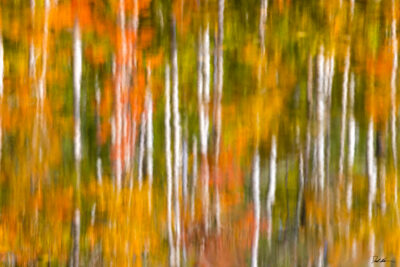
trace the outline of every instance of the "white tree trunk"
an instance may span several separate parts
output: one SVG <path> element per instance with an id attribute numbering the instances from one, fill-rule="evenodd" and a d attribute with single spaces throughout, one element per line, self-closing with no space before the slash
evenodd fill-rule
<path id="1" fill-rule="evenodd" d="M 254 267 L 258 267 L 258 247 L 259 239 L 260 217 L 260 164 L 260 160 L 259 155 L 257 150 L 256 152 L 253 161 L 253 173 L 252 177 L 253 189 L 254 216 L 254 232 L 252 248 L 252 261 L 251 265 Z"/>
<path id="2" fill-rule="evenodd" d="M 340 145 L 340 149 L 339 170 L 339 179 L 341 180 L 343 175 L 344 165 L 345 150 L 346 134 L 347 109 L 347 102 L 348 86 L 348 82 L 350 63 L 350 47 L 347 48 L 346 54 L 345 65 L 343 81 L 342 94 L 342 113 L 341 124 Z"/>
<path id="3" fill-rule="evenodd" d="M 168 229 L 169 251 L 169 255 L 170 265 L 173 266 L 175 265 L 175 257 L 173 237 L 172 228 L 172 188 L 173 184 L 172 177 L 172 163 L 171 140 L 171 129 L 170 125 L 171 115 L 171 109 L 170 98 L 171 100 L 170 91 L 170 70 L 168 64 L 165 69 L 165 120 L 164 124 L 165 128 L 166 164 L 167 184 L 167 217 Z"/>
<path id="4" fill-rule="evenodd" d="M 172 28 L 172 93 L 172 107 L 173 115 L 174 137 L 174 179 L 175 207 L 175 219 L 176 241 L 176 263 L 178 267 L 180 264 L 180 205 L 179 201 L 180 197 L 179 188 L 179 184 L 181 172 L 181 130 L 180 120 L 179 105 L 178 73 L 178 58 L 177 53 L 176 30 L 176 23 L 174 18 Z"/>
<path id="5" fill-rule="evenodd" d="M 367 145 L 367 169 L 369 181 L 368 205 L 368 216 L 370 220 L 372 217 L 372 206 L 375 199 L 376 193 L 377 176 L 376 165 L 374 146 L 374 124 L 372 118 L 370 118 L 369 127 L 368 126 Z"/>

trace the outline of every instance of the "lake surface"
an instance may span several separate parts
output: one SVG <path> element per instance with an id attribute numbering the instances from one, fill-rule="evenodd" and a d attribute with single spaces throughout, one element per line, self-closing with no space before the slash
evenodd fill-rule
<path id="1" fill-rule="evenodd" d="M 399 92 L 398 47 L 400 0 L 303 0 L 179 0 L 175 1 L 157 0 L 0 0 L 0 261 L 7 266 L 364 266 L 380 264 L 372 261 L 385 261 L 393 266 L 400 262 L 399 157 Z"/>

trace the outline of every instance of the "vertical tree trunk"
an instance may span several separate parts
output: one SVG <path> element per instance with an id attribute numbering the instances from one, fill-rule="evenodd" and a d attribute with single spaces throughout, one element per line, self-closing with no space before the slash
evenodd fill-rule
<path id="1" fill-rule="evenodd" d="M 325 87 L 324 85 L 326 80 L 325 75 L 326 74 L 324 61 L 325 61 L 323 53 L 325 52 L 322 46 L 320 53 L 318 57 L 318 76 L 317 99 L 317 120 L 318 126 L 317 149 L 317 171 L 318 175 L 319 187 L 322 191 L 324 189 L 325 175 L 325 130 Z"/>
<path id="2" fill-rule="evenodd" d="M 273 134 L 272 138 L 271 143 L 270 166 L 269 185 L 267 196 L 267 215 L 268 223 L 267 236 L 269 244 L 271 244 L 272 228 L 273 230 L 272 223 L 273 219 L 272 214 L 272 207 L 275 201 L 276 181 L 276 171 L 277 149 L 276 138 Z"/>
<path id="3" fill-rule="evenodd" d="M 217 51 L 217 81 L 216 85 L 217 85 L 215 98 L 216 108 L 214 112 L 215 130 L 215 168 L 216 172 L 215 177 L 215 201 L 217 232 L 219 233 L 221 225 L 220 218 L 220 211 L 219 188 L 219 162 L 221 141 L 222 115 L 222 109 L 221 104 L 223 88 L 223 49 L 224 27 L 224 0 L 218 0 L 218 28 Z"/>
<path id="4" fill-rule="evenodd" d="M 145 143 L 146 123 L 146 117 L 145 112 L 142 112 L 141 118 L 141 122 L 139 142 L 139 149 L 138 168 L 138 177 L 139 189 L 143 188 L 142 187 L 143 179 L 143 164 L 145 152 Z"/>
<path id="5" fill-rule="evenodd" d="M 74 96 L 74 128 L 74 152 L 76 164 L 77 174 L 77 187 L 79 187 L 80 181 L 80 163 L 82 156 L 81 131 L 80 101 L 81 95 L 81 87 L 82 65 L 82 49 L 79 23 L 76 19 L 74 27 L 74 39 L 73 52 L 74 50 L 73 59 L 73 74 Z"/>
<path id="6" fill-rule="evenodd" d="M 349 116 L 348 137 L 348 181 L 346 197 L 347 209 L 351 211 L 352 201 L 352 188 L 353 170 L 355 151 L 355 134 L 356 126 L 355 128 L 354 107 L 354 96 L 355 84 L 354 75 L 352 72 L 350 84 L 349 99 L 349 108 L 350 112 Z"/>
<path id="7" fill-rule="evenodd" d="M 343 180 L 342 179 L 344 167 L 345 148 L 346 134 L 347 109 L 347 104 L 348 84 L 348 80 L 350 64 L 350 47 L 349 45 L 346 52 L 345 65 L 343 81 L 342 90 L 342 115 L 341 122 L 340 143 L 340 149 L 339 170 L 339 181 Z"/>
<path id="8" fill-rule="evenodd" d="M 171 129 L 170 125 L 171 115 L 171 111 L 170 98 L 171 100 L 170 91 L 170 70 L 168 64 L 165 69 L 165 120 L 164 124 L 165 128 L 166 164 L 167 184 L 167 216 L 168 230 L 169 252 L 169 260 L 171 266 L 175 266 L 175 257 L 173 237 L 172 228 L 172 188 L 173 184 L 172 177 L 172 164 L 171 141 Z"/>
<path id="9" fill-rule="evenodd" d="M 47 63 L 48 41 L 48 30 L 49 18 L 50 4 L 49 0 L 46 0 L 44 8 L 45 8 L 44 21 L 43 35 L 42 56 L 42 70 L 39 82 L 39 88 L 38 97 L 41 103 L 43 102 L 46 92 L 46 81 Z M 74 35 L 77 34 L 79 35 L 79 24 L 78 26 L 77 33 L 75 33 L 76 30 L 74 29 Z M 79 38 L 78 37 L 80 43 L 80 36 Z M 74 49 L 75 51 L 75 46 Z"/>
<path id="10" fill-rule="evenodd" d="M 193 152 L 192 179 L 191 198 L 191 222 L 195 221 L 194 220 L 195 212 L 195 196 L 196 192 L 197 182 L 198 177 L 196 176 L 198 175 L 197 164 L 197 139 L 196 137 L 193 137 L 193 143 L 192 154 Z"/>
<path id="11" fill-rule="evenodd" d="M 375 199 L 376 191 L 376 182 L 377 184 L 376 169 L 375 155 L 374 146 L 374 124 L 372 118 L 370 118 L 368 129 L 367 140 L 367 170 L 369 181 L 368 205 L 368 216 L 370 220 L 372 217 L 372 206 Z"/>
<path id="12" fill-rule="evenodd" d="M 258 147 L 257 149 L 254 156 L 253 163 L 253 172 L 252 176 L 253 192 L 254 214 L 254 232 L 252 248 L 252 255 L 251 264 L 253 267 L 257 267 L 258 265 L 258 247 L 259 239 L 260 217 L 260 183 L 259 185 L 260 177 L 260 161 L 258 151 Z"/>
<path id="13" fill-rule="evenodd" d="M 153 184 L 153 126 L 152 95 L 150 85 L 150 69 L 148 66 L 148 84 L 146 96 L 146 129 L 147 134 L 146 137 L 146 143 L 147 157 L 146 161 L 147 165 L 148 187 L 149 208 L 150 212 L 151 210 L 152 184 Z"/>
<path id="14" fill-rule="evenodd" d="M 179 201 L 180 197 L 179 190 L 179 186 L 181 166 L 181 128 L 180 124 L 179 101 L 178 78 L 178 61 L 177 52 L 176 29 L 176 25 L 175 18 L 173 18 L 172 23 L 172 43 L 171 45 L 172 49 L 171 53 L 172 59 L 172 106 L 173 114 L 174 136 L 174 179 L 175 209 L 175 219 L 176 241 L 176 263 L 178 267 L 180 264 L 180 205 Z"/>
<path id="15" fill-rule="evenodd" d="M 72 225 L 72 255 L 70 261 L 70 266 L 73 267 L 78 267 L 80 266 L 79 262 L 80 262 L 79 258 L 80 246 L 80 210 L 76 209 L 74 213 L 74 215 Z"/>

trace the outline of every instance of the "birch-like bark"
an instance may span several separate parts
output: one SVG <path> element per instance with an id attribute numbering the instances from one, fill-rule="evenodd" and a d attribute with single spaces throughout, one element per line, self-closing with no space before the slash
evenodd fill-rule
<path id="1" fill-rule="evenodd" d="M 153 106 L 152 99 L 152 95 L 150 87 L 150 70 L 148 67 L 148 84 L 146 98 L 146 145 L 147 159 L 146 157 L 147 168 L 148 186 L 149 186 L 148 190 L 149 206 L 149 211 L 151 211 L 152 190 L 153 178 L 153 117 L 152 104 Z"/>
<path id="2" fill-rule="evenodd" d="M 42 56 L 42 71 L 40 76 L 39 85 L 38 98 L 40 103 L 42 103 L 44 99 L 46 92 L 46 81 L 47 63 L 48 41 L 48 32 L 49 18 L 50 4 L 49 0 L 46 0 L 44 8 L 45 8 L 44 21 L 43 35 Z M 80 42 L 79 24 L 78 26 L 76 21 L 75 24 L 74 31 L 74 42 L 76 42 L 77 38 L 80 46 Z M 78 32 L 76 32 L 76 27 L 79 27 L 77 28 Z M 78 39 L 75 35 L 78 34 Z M 74 56 L 74 63 L 75 61 L 75 54 Z M 75 44 L 74 46 L 74 52 L 75 50 Z"/>
<path id="3" fill-rule="evenodd" d="M 342 115 L 341 122 L 340 143 L 340 149 L 339 170 L 339 179 L 341 180 L 343 175 L 344 165 L 346 134 L 347 109 L 347 105 L 348 83 L 349 78 L 350 58 L 350 47 L 348 47 L 346 53 L 345 65 L 343 81 L 342 90 Z"/>
<path id="4" fill-rule="evenodd" d="M 216 87 L 216 94 L 214 94 L 215 98 L 216 108 L 214 112 L 215 132 L 215 182 L 216 186 L 215 191 L 215 199 L 216 221 L 217 233 L 219 233 L 221 228 L 220 209 L 219 186 L 219 165 L 220 149 L 222 126 L 222 109 L 221 104 L 223 89 L 223 48 L 224 26 L 224 0 L 218 0 L 218 28 L 217 51 L 217 78 Z"/>
<path id="5" fill-rule="evenodd" d="M 325 80 L 326 82 L 325 74 L 326 74 L 324 61 L 325 61 L 324 54 L 323 56 L 324 50 L 322 46 L 320 53 L 318 57 L 318 76 L 317 99 L 317 121 L 318 125 L 317 144 L 317 171 L 319 184 L 319 188 L 322 190 L 324 189 L 325 175 L 325 94 Z"/>
<path id="6" fill-rule="evenodd" d="M 268 222 L 267 237 L 270 245 L 272 233 L 272 207 L 275 201 L 276 181 L 276 170 L 277 150 L 276 137 L 272 135 L 271 147 L 270 162 L 269 171 L 270 169 L 269 186 L 267 196 L 267 216 Z"/>
<path id="7" fill-rule="evenodd" d="M 178 73 L 178 57 L 177 53 L 176 30 L 176 23 L 173 17 L 172 26 L 172 42 L 171 46 L 172 48 L 171 54 L 172 60 L 172 106 L 173 116 L 174 138 L 174 176 L 175 212 L 175 219 L 176 241 L 176 263 L 178 267 L 180 264 L 180 205 L 179 201 L 180 197 L 179 190 L 179 184 L 181 172 L 181 130 L 180 120 L 179 105 Z"/>
<path id="8" fill-rule="evenodd" d="M 138 177 L 139 189 L 141 190 L 143 182 L 143 168 L 144 162 L 143 164 L 145 153 L 145 145 L 146 121 L 146 116 L 144 111 L 141 116 L 141 122 L 139 142 L 139 148 L 138 167 Z"/>
<path id="9" fill-rule="evenodd" d="M 79 188 L 80 180 L 80 163 L 82 156 L 81 131 L 81 120 L 80 109 L 81 87 L 82 65 L 82 48 L 79 23 L 76 19 L 74 29 L 73 66 L 73 74 L 74 96 L 74 151 L 77 173 L 77 185 Z M 42 96 L 44 94 L 39 94 Z"/>
<path id="10" fill-rule="evenodd" d="M 372 207 L 374 200 L 375 202 L 376 191 L 377 177 L 376 164 L 374 146 L 374 124 L 372 118 L 370 118 L 368 129 L 367 140 L 367 170 L 369 181 L 368 205 L 368 216 L 370 220 L 372 217 Z"/>
<path id="11" fill-rule="evenodd" d="M 73 267 L 78 267 L 80 266 L 79 262 L 80 262 L 79 258 L 80 246 L 80 210 L 76 209 L 74 213 L 74 215 L 72 223 L 72 253 L 70 261 L 70 266 Z"/>
<path id="12" fill-rule="evenodd" d="M 169 251 L 169 255 L 170 265 L 173 266 L 175 265 L 175 257 L 173 236 L 172 227 L 172 188 L 173 184 L 172 177 L 172 163 L 171 140 L 171 129 L 170 125 L 171 115 L 171 106 L 170 102 L 171 98 L 170 93 L 170 70 L 168 64 L 165 69 L 165 120 L 164 124 L 165 128 L 166 164 L 167 184 L 167 215 L 168 231 Z"/>
<path id="13" fill-rule="evenodd" d="M 205 72 L 210 68 L 203 66 L 210 63 L 204 60 L 205 56 L 204 55 L 206 49 L 204 49 L 205 43 L 203 40 L 204 35 L 208 38 L 208 34 L 203 34 L 199 34 L 198 62 L 198 63 L 197 70 L 198 74 L 197 87 L 198 98 L 199 112 L 200 144 L 201 156 L 201 168 L 202 192 L 203 211 L 205 231 L 208 232 L 209 224 L 209 179 L 208 160 L 207 156 L 208 146 L 208 131 L 209 125 L 208 106 L 205 100 L 206 90 L 209 90 L 209 84 L 205 84 Z"/>
<path id="14" fill-rule="evenodd" d="M 34 78 L 36 74 L 36 59 L 34 42 L 33 33 L 31 37 L 30 36 L 29 55 L 29 75 L 31 79 L 35 79 Z M 30 0 L 31 19 L 31 23 L 32 27 L 32 29 L 35 21 L 35 0 Z M 3 71 L 1 70 L 0 70 L 1 73 Z M 1 85 L 0 85 L 1 88 L 3 86 Z M 1 92 L 3 90 L 1 89 L 0 89 Z M 0 53 L 1 55 L 2 57 L 2 53 Z"/>
<path id="15" fill-rule="evenodd" d="M 356 128 L 354 114 L 354 100 L 355 82 L 354 75 L 352 72 L 350 81 L 349 102 L 349 109 L 348 142 L 348 183 L 347 188 L 346 199 L 347 209 L 350 210 L 352 205 L 352 188 L 353 170 L 354 164 L 356 133 L 355 134 Z"/>
<path id="16" fill-rule="evenodd" d="M 251 265 L 254 267 L 258 266 L 258 247 L 259 239 L 260 217 L 260 181 L 260 160 L 258 151 L 256 151 L 254 156 L 253 163 L 253 172 L 252 176 L 253 192 L 254 214 L 254 232 L 252 248 L 252 254 Z"/>
<path id="17" fill-rule="evenodd" d="M 265 53 L 265 26 L 267 18 L 268 4 L 268 0 L 261 0 L 260 11 L 259 31 L 260 44 L 261 50 L 261 54 L 264 55 Z"/>

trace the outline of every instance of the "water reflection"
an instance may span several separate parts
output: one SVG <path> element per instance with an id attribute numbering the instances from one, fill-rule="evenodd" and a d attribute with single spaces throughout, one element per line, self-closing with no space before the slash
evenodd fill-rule
<path id="1" fill-rule="evenodd" d="M 167 1 L 155 0 L 59 1 L 51 0 L 9 1 L 2 1 L 0 15 L 0 259 L 4 265 L 49 265 L 94 266 L 100 265 L 243 266 L 318 266 L 369 265 L 374 255 L 399 262 L 400 247 L 398 188 L 398 10 L 399 0 L 365 1 L 274 1 L 262 0 L 238 1 Z"/>

